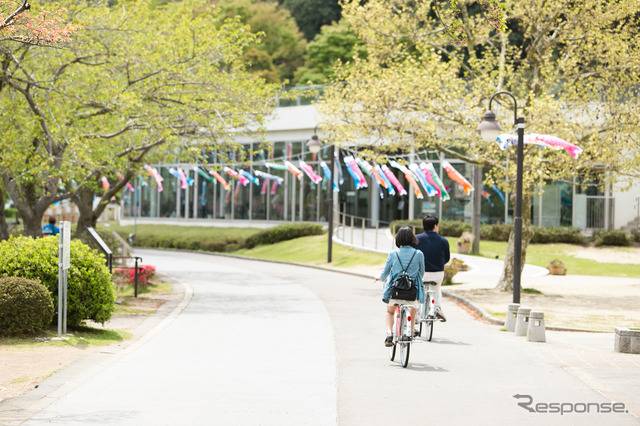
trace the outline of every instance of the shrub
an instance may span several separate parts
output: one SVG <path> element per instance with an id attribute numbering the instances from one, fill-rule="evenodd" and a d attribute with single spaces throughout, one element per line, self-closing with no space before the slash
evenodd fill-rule
<path id="1" fill-rule="evenodd" d="M 324 232 L 321 225 L 317 224 L 301 223 L 289 224 L 281 225 L 262 231 L 247 238 L 244 244 L 246 248 L 252 248 L 258 245 L 273 244 L 282 241 L 290 240 L 296 238 L 313 235 L 320 235 Z"/>
<path id="2" fill-rule="evenodd" d="M 16 277 L 0 278 L 0 334 L 6 335 L 25 334 L 37 332 L 47 328 L 51 324 L 54 312 L 53 299 L 47 288 L 37 281 Z"/>
<path id="3" fill-rule="evenodd" d="M 535 233 L 530 243 L 556 243 L 579 244 L 587 244 L 587 238 L 581 234 L 580 228 L 568 227 L 534 227 L 534 231 Z"/>
<path id="4" fill-rule="evenodd" d="M 135 285 L 135 267 L 133 268 L 119 268 L 114 271 L 112 279 L 117 285 Z M 145 286 L 149 283 L 150 279 L 155 276 L 156 268 L 151 265 L 138 265 L 138 285 Z"/>
<path id="5" fill-rule="evenodd" d="M 67 321 L 69 326 L 79 326 L 85 318 L 102 323 L 110 319 L 112 313 L 115 308 L 114 294 L 109 272 L 105 264 L 104 257 L 76 239 L 71 241 L 70 260 L 71 266 L 68 272 L 68 302 Z M 51 237 L 34 239 L 29 237 L 18 237 L 0 242 L 0 277 L 16 276 L 40 281 L 50 292 L 54 301 L 54 306 L 57 306 L 58 284 L 58 237 Z"/>
<path id="6" fill-rule="evenodd" d="M 595 246 L 630 246 L 632 243 L 632 236 L 628 232 L 620 230 L 609 230 L 600 232 L 595 235 Z"/>

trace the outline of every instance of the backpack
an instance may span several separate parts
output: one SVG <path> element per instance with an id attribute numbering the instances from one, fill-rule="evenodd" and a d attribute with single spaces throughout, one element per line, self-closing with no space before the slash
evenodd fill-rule
<path id="1" fill-rule="evenodd" d="M 391 290 L 391 299 L 414 301 L 417 299 L 417 287 L 415 284 L 414 279 L 407 275 L 406 271 L 410 265 L 416 253 L 415 250 L 406 268 L 405 269 L 396 251 L 396 255 L 402 269 L 401 275 L 392 283 Z"/>

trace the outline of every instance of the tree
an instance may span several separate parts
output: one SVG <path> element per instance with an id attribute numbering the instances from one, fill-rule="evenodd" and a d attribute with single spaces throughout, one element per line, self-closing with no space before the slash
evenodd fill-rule
<path id="1" fill-rule="evenodd" d="M 251 69 L 263 71 L 263 75 L 270 76 L 272 65 L 277 70 L 278 78 L 277 82 L 292 81 L 295 70 L 303 64 L 303 57 L 306 47 L 306 43 L 295 22 L 288 10 L 280 7 L 276 3 L 253 0 L 218 0 L 221 8 L 227 16 L 232 17 L 249 26 L 252 32 L 260 34 L 260 38 L 251 45 L 248 53 L 245 58 Z M 254 53 L 253 49 L 265 52 L 270 56 L 271 64 Z M 265 64 L 264 68 L 260 68 L 259 64 Z"/>
<path id="2" fill-rule="evenodd" d="M 93 225 L 108 202 L 141 166 L 147 155 L 162 147 L 158 155 L 165 156 L 180 145 L 190 152 L 200 152 L 197 143 L 223 143 L 229 127 L 240 131 L 259 128 L 263 116 L 271 107 L 276 87 L 267 85 L 246 72 L 240 58 L 255 37 L 246 26 L 220 16 L 215 8 L 196 0 L 152 10 L 139 2 L 125 2 L 112 8 L 102 3 L 87 5 L 67 4 L 70 20 L 82 27 L 72 42 L 54 52 L 31 45 L 3 46 L 4 64 L 0 108 L 7 112 L 0 120 L 4 136 L 0 142 L 0 175 L 24 221 L 25 235 L 38 236 L 43 212 L 55 201 L 72 198 L 81 211 L 80 225 Z M 94 210 L 93 199 L 102 175 L 113 181 Z"/>
<path id="3" fill-rule="evenodd" d="M 614 179 L 626 179 L 638 169 L 637 95 L 640 67 L 637 6 L 633 0 L 622 0 L 613 3 L 587 0 L 578 4 L 559 1 L 536 2 L 532 1 L 507 2 L 507 31 L 496 31 L 474 7 L 474 2 L 459 2 L 462 26 L 466 39 L 464 46 L 453 42 L 438 18 L 431 13 L 431 2 L 371 0 L 364 4 L 356 0 L 343 3 L 343 17 L 365 43 L 368 56 L 336 69 L 335 85 L 325 91 L 325 98 L 318 107 L 326 119 L 323 128 L 333 140 L 353 141 L 369 135 L 369 141 L 361 147 L 371 154 L 389 149 L 431 149 L 482 166 L 488 171 L 484 186 L 495 184 L 512 194 L 515 180 L 515 149 L 501 151 L 497 144 L 482 142 L 474 131 L 488 105 L 488 98 L 499 90 L 509 90 L 518 101 L 518 114 L 527 120 L 527 133 L 553 134 L 579 146 L 584 150 L 576 160 L 564 151 L 545 150 L 533 145 L 525 145 L 524 198 L 523 212 L 528 212 L 527 204 L 532 194 L 546 182 L 556 180 L 572 180 L 595 170 Z M 513 126 L 513 104 L 509 98 L 497 97 L 492 107 L 505 130 Z M 512 284 L 513 242 L 511 238 L 499 287 L 510 290 Z M 526 257 L 526 248 L 533 234 L 529 215 L 524 214 L 522 266 Z"/>
<path id="4" fill-rule="evenodd" d="M 322 27 L 339 21 L 341 16 L 341 8 L 339 0 L 285 0 L 279 3 L 289 11 L 307 40 L 312 41 L 320 32 Z"/>
<path id="5" fill-rule="evenodd" d="M 71 36 L 77 29 L 69 23 L 65 23 L 63 17 L 63 11 L 59 9 L 49 10 L 32 10 L 32 5 L 26 0 L 17 1 L 11 0 L 2 0 L 0 3 L 0 42 L 10 41 L 35 44 L 45 44 L 69 41 Z"/>
<path id="6" fill-rule="evenodd" d="M 321 31 L 312 42 L 308 44 L 304 67 L 299 68 L 296 72 L 295 77 L 296 82 L 301 85 L 312 84 L 320 84 L 329 81 L 333 76 L 333 67 L 337 60 L 343 63 L 349 63 L 356 54 L 359 57 L 366 57 L 366 52 L 362 46 L 362 42 L 357 38 L 355 34 L 350 28 L 346 21 L 340 21 L 331 25 L 323 26 Z"/>

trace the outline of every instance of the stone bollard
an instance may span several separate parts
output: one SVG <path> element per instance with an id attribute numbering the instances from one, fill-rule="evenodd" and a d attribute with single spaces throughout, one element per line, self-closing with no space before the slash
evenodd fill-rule
<path id="1" fill-rule="evenodd" d="M 615 352 L 635 354 L 640 354 L 640 328 L 615 327 L 615 339 L 614 348 Z"/>
<path id="2" fill-rule="evenodd" d="M 505 323 L 505 327 L 507 331 L 509 331 L 514 332 L 515 328 L 517 313 L 520 304 L 514 304 L 509 304 L 506 316 Z"/>
<path id="3" fill-rule="evenodd" d="M 544 312 L 532 311 L 529 316 L 529 322 L 527 330 L 527 340 L 534 342 L 546 342 L 545 331 Z"/>
<path id="4" fill-rule="evenodd" d="M 515 336 L 526 336 L 528 327 L 528 322 L 531 309 L 527 308 L 519 307 L 517 313 L 515 329 Z"/>

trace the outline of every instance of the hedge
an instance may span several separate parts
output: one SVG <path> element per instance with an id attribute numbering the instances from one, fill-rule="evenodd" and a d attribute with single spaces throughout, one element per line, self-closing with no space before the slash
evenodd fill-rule
<path id="1" fill-rule="evenodd" d="M 580 228 L 566 227 L 540 227 L 534 226 L 533 228 L 535 233 L 530 243 L 554 243 L 585 244 L 588 242 L 588 238 L 581 234 Z M 480 233 L 481 240 L 507 242 L 513 225 L 493 224 L 481 224 Z M 460 237 L 463 232 L 472 230 L 471 224 L 458 221 L 439 220 L 439 234 L 446 237 Z M 396 231 L 403 226 L 408 226 L 415 229 L 416 234 L 423 232 L 422 223 L 421 219 L 412 220 L 395 221 L 390 224 L 390 229 L 392 233 L 394 228 Z"/>
<path id="2" fill-rule="evenodd" d="M 15 277 L 0 278 L 0 335 L 31 334 L 45 329 L 52 323 L 54 311 L 53 299 L 47 288 L 38 281 Z"/>
<path id="3" fill-rule="evenodd" d="M 299 223 L 294 224 L 286 224 L 267 229 L 247 238 L 244 244 L 246 248 L 253 248 L 258 245 L 273 244 L 282 241 L 289 240 L 300 237 L 314 235 L 320 235 L 324 232 L 321 225 L 317 224 Z"/>
<path id="4" fill-rule="evenodd" d="M 71 241 L 70 260 L 71 266 L 68 272 L 68 301 L 67 322 L 69 326 L 79 326 L 85 318 L 101 323 L 109 320 L 115 308 L 115 301 L 112 282 L 104 258 L 101 254 L 85 245 L 80 241 L 75 239 Z M 35 238 L 25 237 L 10 238 L 0 242 L 0 277 L 19 277 L 40 281 L 50 292 L 54 301 L 54 306 L 57 307 L 58 285 L 58 237 Z"/>

